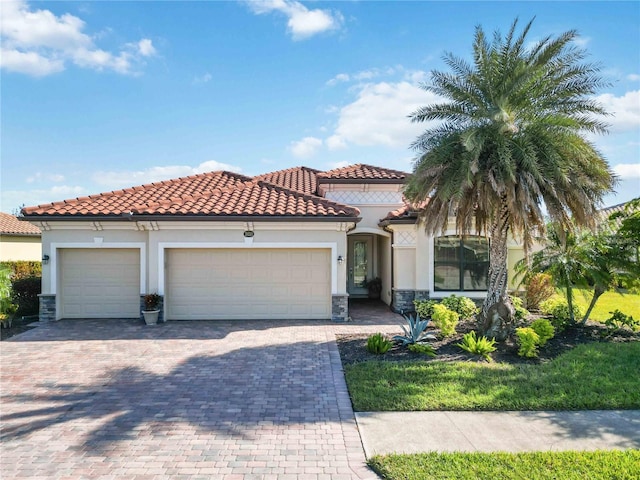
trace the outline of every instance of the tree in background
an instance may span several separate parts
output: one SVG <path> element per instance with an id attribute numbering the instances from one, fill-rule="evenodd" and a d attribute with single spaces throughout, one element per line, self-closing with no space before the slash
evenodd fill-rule
<path id="1" fill-rule="evenodd" d="M 516 269 L 527 275 L 538 273 L 547 273 L 551 275 L 557 286 L 563 289 L 568 303 L 572 323 L 577 323 L 573 316 L 573 287 L 591 288 L 593 292 L 592 299 L 580 324 L 585 324 L 598 300 L 606 291 L 615 290 L 620 292 L 637 284 L 640 277 L 640 262 L 638 262 L 638 250 L 640 246 L 640 202 L 635 200 L 628 203 L 623 211 L 614 213 L 602 221 L 601 225 L 594 231 L 586 229 L 578 229 L 571 233 L 560 235 L 558 225 L 547 227 L 548 234 L 545 247 L 531 256 L 529 260 L 520 261 Z"/>
<path id="2" fill-rule="evenodd" d="M 507 239 L 510 234 L 522 240 L 526 249 L 530 248 L 535 233 L 545 230 L 545 209 L 550 219 L 567 231 L 574 225 L 591 225 L 604 195 L 612 190 L 615 180 L 609 166 L 602 156 L 585 137 L 585 133 L 606 133 L 606 125 L 596 118 L 607 113 L 593 99 L 593 95 L 605 84 L 599 74 L 600 66 L 583 62 L 587 53 L 575 46 L 576 31 L 569 31 L 554 38 L 550 36 L 532 44 L 527 38 L 532 21 L 517 35 L 515 20 L 505 38 L 497 31 L 490 42 L 481 27 L 476 27 L 472 64 L 448 52 L 443 59 L 452 72 L 432 71 L 430 83 L 423 85 L 424 89 L 442 97 L 444 102 L 422 107 L 411 115 L 412 122 L 438 121 L 438 125 L 426 130 L 411 146 L 419 153 L 404 195 L 415 205 L 422 205 L 421 220 L 427 232 L 445 231 L 450 217 L 455 216 L 456 230 L 462 235 L 474 232 L 491 236 L 490 261 L 487 296 L 478 317 L 481 333 L 502 341 L 508 336 L 513 321 L 514 309 L 507 293 Z"/>

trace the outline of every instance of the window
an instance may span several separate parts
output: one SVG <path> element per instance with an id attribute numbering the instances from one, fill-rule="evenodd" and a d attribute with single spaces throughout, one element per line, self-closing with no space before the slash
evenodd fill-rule
<path id="1" fill-rule="evenodd" d="M 489 263 L 489 241 L 486 237 L 472 236 L 444 236 L 435 238 L 434 245 L 434 290 L 439 291 L 482 291 L 487 290 Z"/>

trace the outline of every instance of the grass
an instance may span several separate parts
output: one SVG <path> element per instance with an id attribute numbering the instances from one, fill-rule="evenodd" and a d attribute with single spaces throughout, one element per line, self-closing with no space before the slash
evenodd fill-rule
<path id="1" fill-rule="evenodd" d="M 640 407 L 640 341 L 620 344 L 600 343 L 579 346 L 547 363 L 539 364 L 483 364 L 468 362 L 366 362 L 345 366 L 345 375 L 355 411 L 424 411 L 447 410 L 572 410 L 583 409 L 632 409 Z"/>
<path id="2" fill-rule="evenodd" d="M 626 451 L 603 451 L 581 452 L 570 451 L 556 452 L 508 453 L 426 453 L 422 454 L 377 456 L 370 459 L 369 465 L 386 480 L 465 480 L 488 479 L 499 480 L 510 479 L 545 480 L 634 480 L 640 477 L 640 450 L 628 450 Z"/>
<path id="3" fill-rule="evenodd" d="M 640 295 L 628 293 L 622 294 L 613 291 L 607 291 L 598 300 L 590 315 L 591 320 L 602 322 L 611 317 L 611 312 L 617 309 L 628 315 L 636 319 L 640 318 Z M 574 296 L 575 302 L 581 307 L 582 313 L 586 311 L 593 295 L 592 290 L 584 289 L 574 289 Z"/>

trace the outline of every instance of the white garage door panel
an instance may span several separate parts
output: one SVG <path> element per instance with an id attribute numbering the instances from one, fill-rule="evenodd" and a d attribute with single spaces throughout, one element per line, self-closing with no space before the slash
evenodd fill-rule
<path id="1" fill-rule="evenodd" d="M 61 295 L 60 305 L 62 318 L 136 318 L 140 316 L 140 255 L 138 249 L 62 249 L 59 254 Z"/>
<path id="2" fill-rule="evenodd" d="M 178 320 L 211 319 L 326 319 L 331 317 L 331 294 L 330 249 L 307 249 L 295 250 L 273 249 L 240 250 L 228 249 L 167 249 L 166 254 L 166 275 L 167 281 L 166 296 L 167 318 Z"/>

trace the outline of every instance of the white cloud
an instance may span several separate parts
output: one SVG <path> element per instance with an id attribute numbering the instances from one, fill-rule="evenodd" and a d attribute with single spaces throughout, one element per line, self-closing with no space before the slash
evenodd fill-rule
<path id="1" fill-rule="evenodd" d="M 108 52 L 97 47 L 94 41 L 99 35 L 92 37 L 84 32 L 86 24 L 83 20 L 70 14 L 57 16 L 48 10 L 34 10 L 23 0 L 3 0 L 0 22 L 0 38 L 3 44 L 0 60 L 1 67 L 9 71 L 35 76 L 45 76 L 64 70 L 67 62 L 86 68 L 98 70 L 110 70 L 124 74 L 136 74 L 143 58 L 155 55 L 156 51 L 150 39 L 142 39 L 138 42 L 125 44 L 119 52 Z"/>
<path id="2" fill-rule="evenodd" d="M 332 11 L 319 9 L 309 10 L 301 2 L 290 0 L 259 0 L 257 1 L 248 1 L 247 4 L 252 11 L 256 14 L 265 14 L 275 12 L 279 12 L 285 15 L 288 19 L 287 24 L 288 30 L 294 40 L 300 40 L 308 38 L 320 33 L 339 29 L 342 25 L 344 20 L 341 13 Z"/>
<path id="3" fill-rule="evenodd" d="M 328 169 L 330 170 L 342 168 L 346 167 L 350 165 L 350 162 L 346 161 L 341 161 L 337 162 L 332 162 L 328 164 Z"/>
<path id="4" fill-rule="evenodd" d="M 7 190 L 3 189 L 1 193 L 1 199 L 2 211 L 9 213 L 23 205 L 28 206 L 33 206 L 76 197 L 84 195 L 88 193 L 84 187 L 80 186 L 59 185 L 48 189 L 12 190 Z"/>
<path id="5" fill-rule="evenodd" d="M 338 122 L 334 134 L 327 139 L 327 146 L 331 149 L 344 147 L 349 143 L 364 146 L 382 145 L 392 147 L 408 147 L 429 125 L 424 123 L 420 124 L 412 124 L 407 116 L 421 106 L 439 102 L 438 97 L 406 81 L 395 83 L 382 82 L 375 84 L 367 84 L 361 87 L 356 100 L 340 109 Z"/>
<path id="6" fill-rule="evenodd" d="M 147 57 L 155 55 L 157 53 L 155 48 L 152 44 L 152 41 L 149 39 L 142 39 L 137 43 L 138 50 L 141 55 Z"/>
<path id="7" fill-rule="evenodd" d="M 344 73 L 340 73 L 335 76 L 331 79 L 326 82 L 326 85 L 331 86 L 333 86 L 339 83 L 347 82 L 351 79 L 349 75 Z"/>
<path id="8" fill-rule="evenodd" d="M 640 163 L 630 164 L 618 164 L 613 167 L 614 172 L 623 179 L 640 179 Z"/>
<path id="9" fill-rule="evenodd" d="M 314 137 L 306 137 L 299 141 L 293 142 L 292 141 L 289 147 L 289 151 L 297 158 L 308 158 L 314 155 L 317 151 L 322 145 L 322 140 Z"/>
<path id="10" fill-rule="evenodd" d="M 605 109 L 614 115 L 605 118 L 604 120 L 611 125 L 610 131 L 615 132 L 619 132 L 636 129 L 640 126 L 640 90 L 626 92 L 621 98 L 608 93 L 597 96 L 596 99 Z"/>
<path id="11" fill-rule="evenodd" d="M 92 176 L 92 180 L 97 184 L 103 187 L 113 189 L 130 187 L 141 184 L 145 184 L 212 171 L 226 170 L 227 171 L 238 172 L 242 171 L 240 167 L 218 162 L 213 160 L 204 162 L 195 167 L 184 165 L 156 166 L 148 168 L 144 170 L 132 171 L 101 171 L 97 172 Z"/>
<path id="12" fill-rule="evenodd" d="M 206 72 L 206 73 L 200 76 L 195 76 L 192 82 L 193 85 L 197 85 L 207 83 L 213 79 L 212 75 L 208 72 Z"/>
<path id="13" fill-rule="evenodd" d="M 40 182 L 45 181 L 49 181 L 57 183 L 64 181 L 65 179 L 64 175 L 60 174 L 44 174 L 39 171 L 26 178 L 26 182 L 29 183 Z"/>
<path id="14" fill-rule="evenodd" d="M 640 74 L 628 74 L 626 78 L 631 81 L 640 81 Z"/>

